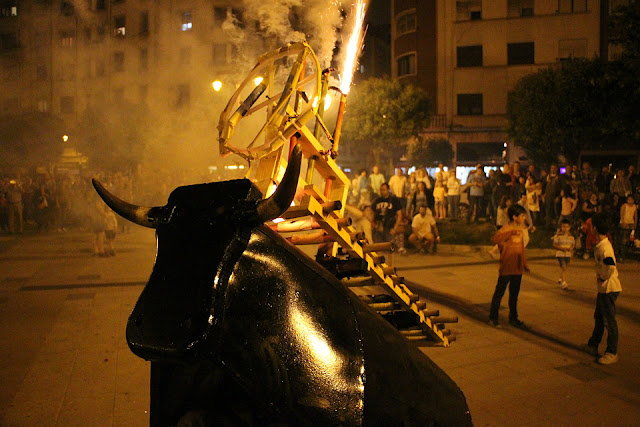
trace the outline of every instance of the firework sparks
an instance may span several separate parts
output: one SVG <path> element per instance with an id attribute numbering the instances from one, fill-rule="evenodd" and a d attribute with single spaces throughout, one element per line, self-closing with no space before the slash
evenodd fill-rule
<path id="1" fill-rule="evenodd" d="M 340 86 L 340 90 L 345 94 L 349 91 L 360 54 L 362 50 L 365 32 L 364 25 L 364 20 L 366 12 L 367 4 L 365 0 L 355 0 L 352 9 L 354 13 L 353 24 L 352 30 L 348 37 L 346 48 L 345 60 L 342 68 L 343 76 Z"/>

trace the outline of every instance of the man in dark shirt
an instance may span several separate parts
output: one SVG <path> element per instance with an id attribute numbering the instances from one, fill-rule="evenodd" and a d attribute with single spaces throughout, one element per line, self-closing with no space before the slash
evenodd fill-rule
<path id="1" fill-rule="evenodd" d="M 387 182 L 380 185 L 380 196 L 373 201 L 372 206 L 375 213 L 375 217 L 376 223 L 374 228 L 373 237 L 375 242 L 389 242 L 391 239 L 390 231 L 394 226 L 396 219 L 396 212 L 401 209 L 401 204 L 400 199 L 392 195 Z"/>

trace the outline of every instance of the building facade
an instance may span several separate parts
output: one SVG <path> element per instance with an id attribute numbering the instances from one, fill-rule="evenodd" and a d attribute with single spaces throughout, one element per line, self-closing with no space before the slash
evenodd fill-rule
<path id="1" fill-rule="evenodd" d="M 498 1 L 478 0 L 459 1 L 439 0 L 392 0 L 391 15 L 392 43 L 392 72 L 394 77 L 419 85 L 426 90 L 434 101 L 434 114 L 430 128 L 424 133 L 435 138 L 445 138 L 450 141 L 456 154 L 455 162 L 460 165 L 501 163 L 505 159 L 526 161 L 526 153 L 509 142 L 505 129 L 507 124 L 506 117 L 507 95 L 519 79 L 542 68 L 572 58 L 602 56 L 609 56 L 606 29 L 608 12 L 620 2 L 601 0 L 502 0 Z"/>

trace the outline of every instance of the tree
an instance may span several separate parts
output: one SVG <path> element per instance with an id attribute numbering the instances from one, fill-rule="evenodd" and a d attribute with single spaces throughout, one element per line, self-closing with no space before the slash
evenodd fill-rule
<path id="1" fill-rule="evenodd" d="M 610 148 L 634 139 L 638 133 L 640 122 L 636 113 L 640 107 L 640 82 L 629 64 L 618 61 L 607 62 L 596 58 L 570 60 L 526 76 L 520 80 L 509 94 L 507 104 L 508 132 L 513 141 L 525 149 L 534 162 L 545 165 L 557 161 L 558 156 L 562 155 L 572 162 L 577 161 L 581 148 Z"/>
<path id="2" fill-rule="evenodd" d="M 421 136 L 412 141 L 409 145 L 408 153 L 409 161 L 413 164 L 419 167 L 423 167 L 434 166 L 440 163 L 447 165 L 451 165 L 454 155 L 454 151 L 449 141 L 442 138 L 429 139 Z"/>
<path id="3" fill-rule="evenodd" d="M 640 58 L 640 1 L 635 0 L 626 5 L 622 5 L 615 9 L 610 17 L 609 26 L 610 38 L 612 44 L 621 46 L 623 50 L 622 58 L 638 61 Z"/>
<path id="4" fill-rule="evenodd" d="M 402 83 L 397 80 L 389 78 L 371 78 L 359 84 L 353 88 L 349 96 L 346 115 L 342 132 L 342 142 L 348 144 L 367 144 L 373 151 L 377 163 L 381 163 L 381 157 L 412 137 L 417 137 L 420 131 L 429 126 L 431 110 L 431 102 L 426 93 L 420 88 Z"/>

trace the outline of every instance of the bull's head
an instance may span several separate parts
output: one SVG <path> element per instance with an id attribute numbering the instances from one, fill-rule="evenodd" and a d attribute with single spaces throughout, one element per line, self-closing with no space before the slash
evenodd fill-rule
<path id="1" fill-rule="evenodd" d="M 247 179 L 178 187 L 171 194 L 166 205 L 158 207 L 142 207 L 125 202 L 109 192 L 96 179 L 92 181 L 97 192 L 107 205 L 122 217 L 140 225 L 156 229 L 157 243 L 157 256 L 151 276 L 130 317 L 127 329 L 127 338 L 130 347 L 135 354 L 148 360 L 182 359 L 191 354 L 204 342 L 213 338 L 224 307 L 221 287 L 225 286 L 235 260 L 243 251 L 253 228 L 282 214 L 290 205 L 296 191 L 302 155 L 301 146 L 294 146 L 286 172 L 274 194 L 263 200 L 260 191 Z"/>

